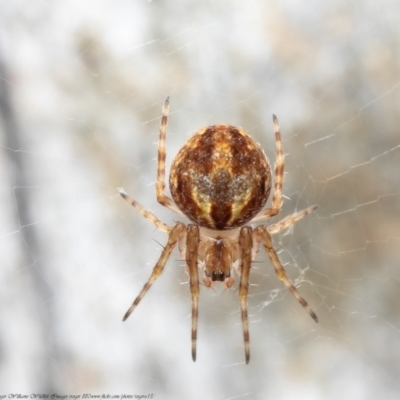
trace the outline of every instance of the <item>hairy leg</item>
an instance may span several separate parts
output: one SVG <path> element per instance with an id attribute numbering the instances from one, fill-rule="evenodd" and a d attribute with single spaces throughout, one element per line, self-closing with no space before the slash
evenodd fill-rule
<path id="1" fill-rule="evenodd" d="M 182 239 L 182 237 L 186 235 L 186 226 L 179 222 L 174 226 L 173 226 L 169 233 L 167 245 L 164 248 L 159 259 L 154 267 L 151 275 L 148 280 L 143 287 L 141 291 L 134 301 L 131 306 L 123 317 L 123 321 L 125 321 L 135 309 L 152 285 L 161 274 L 163 271 L 166 263 L 169 258 L 172 251 L 178 241 Z"/>
<path id="2" fill-rule="evenodd" d="M 257 240 L 261 239 L 274 267 L 277 276 L 285 285 L 296 298 L 314 320 L 316 322 L 318 322 L 318 318 L 314 312 L 310 307 L 306 301 L 299 293 L 295 287 L 292 283 L 288 278 L 275 250 L 274 250 L 271 237 L 266 226 L 259 226 L 254 231 L 254 236 Z"/>

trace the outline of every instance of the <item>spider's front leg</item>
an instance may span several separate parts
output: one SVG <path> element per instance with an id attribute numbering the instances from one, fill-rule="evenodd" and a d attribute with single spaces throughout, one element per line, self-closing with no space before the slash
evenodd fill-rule
<path id="1" fill-rule="evenodd" d="M 198 248 L 200 240 L 199 226 L 190 223 L 187 227 L 186 254 L 186 261 L 188 269 L 192 302 L 192 327 L 191 331 L 192 353 L 192 360 L 196 362 L 197 329 L 198 313 L 199 284 L 197 259 L 198 257 Z"/>
<path id="2" fill-rule="evenodd" d="M 131 306 L 123 317 L 123 322 L 128 318 L 135 308 L 140 302 L 157 278 L 160 276 L 164 269 L 166 263 L 169 258 L 171 253 L 177 242 L 181 243 L 185 239 L 186 235 L 186 227 L 182 222 L 177 222 L 175 226 L 173 226 L 169 233 L 167 245 L 164 248 L 161 254 L 159 259 L 154 267 L 151 275 L 148 280 L 143 287 L 141 291 L 134 301 Z"/>
<path id="3" fill-rule="evenodd" d="M 314 312 L 310 307 L 306 301 L 299 293 L 287 276 L 283 266 L 282 265 L 276 252 L 273 247 L 272 239 L 267 226 L 260 226 L 255 228 L 253 232 L 253 237 L 255 242 L 262 242 L 273 265 L 277 276 L 285 285 L 296 298 L 314 320 L 316 322 L 318 322 L 318 318 Z M 310 212 L 312 211 L 310 207 Z"/>
<path id="4" fill-rule="evenodd" d="M 248 364 L 250 359 L 249 328 L 248 323 L 247 298 L 249 283 L 250 270 L 252 258 L 252 249 L 253 245 L 252 234 L 252 227 L 246 226 L 241 228 L 239 236 L 239 245 L 241 252 L 240 276 L 239 295 L 244 339 L 245 347 L 245 356 L 246 364 Z"/>

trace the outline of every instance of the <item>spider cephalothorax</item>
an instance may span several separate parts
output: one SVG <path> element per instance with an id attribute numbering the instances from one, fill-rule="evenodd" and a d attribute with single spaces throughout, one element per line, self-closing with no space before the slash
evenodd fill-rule
<path id="1" fill-rule="evenodd" d="M 278 278 L 282 281 L 317 323 L 317 317 L 289 280 L 272 244 L 271 235 L 285 229 L 315 210 L 316 205 L 286 217 L 279 222 L 269 225 L 260 225 L 254 229 L 246 223 L 260 221 L 279 214 L 283 201 L 282 190 L 284 163 L 278 119 L 273 116 L 275 130 L 276 156 L 273 197 L 271 207 L 264 209 L 270 193 L 272 180 L 269 162 L 258 144 L 240 128 L 228 125 L 215 125 L 199 130 L 179 151 L 172 164 L 170 176 L 170 189 L 173 200 L 165 195 L 165 163 L 166 159 L 165 142 L 169 102 L 167 98 L 164 105 L 159 137 L 156 192 L 158 202 L 176 212 L 189 218 L 193 223 L 186 225 L 181 222 L 168 226 L 130 197 L 121 188 L 119 194 L 159 229 L 168 234 L 168 241 L 149 279 L 122 319 L 126 320 L 161 273 L 174 247 L 178 245 L 181 258 L 186 260 L 186 269 L 189 275 L 192 304 L 192 359 L 196 360 L 199 283 L 198 271 L 202 271 L 202 283 L 207 287 L 211 287 L 220 280 L 229 289 L 234 283 L 235 272 L 240 277 L 239 294 L 245 349 L 245 359 L 247 364 L 250 358 L 247 301 L 251 263 L 257 256 L 262 243 L 273 265 Z"/>

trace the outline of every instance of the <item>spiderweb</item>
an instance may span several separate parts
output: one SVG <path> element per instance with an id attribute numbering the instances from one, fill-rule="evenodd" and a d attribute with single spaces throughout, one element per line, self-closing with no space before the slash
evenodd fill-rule
<path id="1" fill-rule="evenodd" d="M 0 230 L 1 268 L 0 394 L 97 395 L 178 398 L 250 399 L 257 398 L 306 399 L 335 398 L 357 399 L 398 398 L 400 369 L 400 281 L 400 188 L 398 170 L 400 163 L 400 99 L 399 38 L 400 6 L 394 1 L 317 2 L 285 1 L 212 2 L 102 1 L 92 2 L 9 2 L 1 5 L 0 34 L 0 84 L 2 141 Z M 182 262 L 175 252 L 165 271 L 126 323 L 120 320 L 150 274 L 166 238 L 121 199 L 116 191 L 119 186 L 169 225 L 179 218 L 158 205 L 155 198 L 156 146 L 162 103 L 168 94 L 171 100 L 167 139 L 167 165 L 190 134 L 206 125 L 223 122 L 241 126 L 259 142 L 274 162 L 273 113 L 280 119 L 285 156 L 284 209 L 273 221 L 316 203 L 319 210 L 273 239 L 288 274 L 320 319 L 316 325 L 275 276 L 271 265 L 263 251 L 253 266 L 249 299 L 251 364 L 245 365 L 237 290 L 201 290 L 197 363 L 190 358 L 190 292 Z"/>

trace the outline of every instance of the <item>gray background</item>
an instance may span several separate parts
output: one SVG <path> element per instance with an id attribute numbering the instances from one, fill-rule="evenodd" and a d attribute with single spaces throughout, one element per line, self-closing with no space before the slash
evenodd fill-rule
<path id="1" fill-rule="evenodd" d="M 119 394 L 143 395 L 154 393 L 154 398 L 277 399 L 397 399 L 400 392 L 400 176 L 400 6 L 398 1 L 222 1 L 33 1 L 20 0 L 0 4 L 1 115 L 0 206 L 0 393 Z M 263 147 L 274 162 L 273 112 L 279 117 L 286 157 L 285 201 L 281 217 L 316 203 L 317 212 L 273 239 L 288 273 L 321 320 L 317 326 L 275 276 L 267 256 L 262 252 L 252 271 L 249 304 L 252 359 L 245 365 L 237 290 L 201 289 L 198 356 L 196 364 L 190 358 L 190 297 L 188 279 L 177 253 L 173 254 L 165 271 L 126 323 L 120 320 L 149 275 L 167 238 L 121 199 L 116 190 L 119 186 L 169 224 L 180 218 L 158 205 L 155 198 L 156 146 L 162 103 L 169 94 L 171 101 L 167 140 L 167 165 L 191 133 L 204 126 L 224 122 L 244 127 Z"/>

